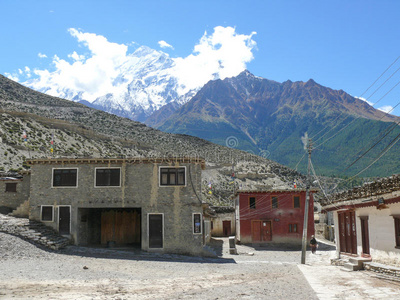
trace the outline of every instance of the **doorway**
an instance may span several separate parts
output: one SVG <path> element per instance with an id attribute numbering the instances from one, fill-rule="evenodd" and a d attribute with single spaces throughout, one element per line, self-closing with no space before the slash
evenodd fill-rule
<path id="1" fill-rule="evenodd" d="M 231 222 L 229 219 L 228 221 L 224 221 L 222 222 L 223 228 L 223 236 L 227 237 L 231 235 Z"/>
<path id="2" fill-rule="evenodd" d="M 355 211 L 346 211 L 338 213 L 339 225 L 339 235 L 340 251 L 344 253 L 353 254 L 357 254 L 357 241 L 356 228 L 355 215 Z"/>
<path id="3" fill-rule="evenodd" d="M 149 244 L 149 248 L 163 248 L 163 215 L 161 214 L 148 214 L 148 224 Z"/>
<path id="4" fill-rule="evenodd" d="M 362 255 L 366 255 L 369 256 L 370 254 L 369 237 L 368 218 L 369 217 L 360 217 L 361 225 L 362 243 Z"/>
<path id="5" fill-rule="evenodd" d="M 252 241 L 254 242 L 258 242 L 271 241 L 272 239 L 272 230 L 271 221 L 253 220 L 252 223 Z"/>
<path id="6" fill-rule="evenodd" d="M 71 214 L 70 212 L 71 208 L 70 206 L 59 206 L 58 209 L 59 215 L 58 213 L 58 218 L 59 234 L 62 235 L 68 235 L 70 234 Z"/>

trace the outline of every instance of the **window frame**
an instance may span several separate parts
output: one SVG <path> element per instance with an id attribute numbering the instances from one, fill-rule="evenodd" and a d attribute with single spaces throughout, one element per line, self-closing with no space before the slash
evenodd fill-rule
<path id="1" fill-rule="evenodd" d="M 276 195 L 271 195 L 271 208 L 274 209 L 278 209 L 279 207 L 279 200 L 278 202 L 279 197 Z M 274 198 L 276 198 L 276 207 L 274 207 Z"/>
<path id="2" fill-rule="evenodd" d="M 116 188 L 121 187 L 122 176 L 121 175 L 122 172 L 121 171 L 122 168 L 120 167 L 95 167 L 94 174 L 94 187 L 97 188 Z M 102 170 L 109 169 L 118 169 L 119 171 L 119 181 L 118 185 L 97 185 L 97 170 L 99 170 L 100 169 L 104 169 Z"/>
<path id="3" fill-rule="evenodd" d="M 5 185 L 5 192 L 8 193 L 16 193 L 17 191 L 17 182 L 6 182 Z M 9 189 L 8 187 L 11 187 L 12 185 L 13 189 Z"/>
<path id="4" fill-rule="evenodd" d="M 256 209 L 257 207 L 256 203 L 257 203 L 256 199 L 258 199 L 254 196 L 249 196 L 248 199 L 248 205 L 249 209 Z M 251 200 L 249 199 L 254 198 L 254 206 L 251 205 Z"/>
<path id="5" fill-rule="evenodd" d="M 289 223 L 288 226 L 288 233 L 299 233 L 299 224 L 297 223 Z M 294 227 L 297 230 L 293 231 Z"/>
<path id="6" fill-rule="evenodd" d="M 301 196 L 299 195 L 293 195 L 293 208 L 299 208 L 300 210 L 301 206 Z M 298 203 L 298 207 L 295 206 L 295 197 L 298 197 L 299 201 Z"/>
<path id="7" fill-rule="evenodd" d="M 159 187 L 186 187 L 187 185 L 187 170 L 186 166 L 159 166 Z M 178 170 L 179 169 L 183 169 L 184 171 L 184 184 L 162 184 L 162 169 L 174 169 Z M 175 183 L 176 182 L 178 182 L 178 177 L 177 175 Z M 176 172 L 176 175 L 179 173 L 177 172 Z M 166 174 L 170 174 L 169 172 Z M 169 179 L 170 178 L 166 179 L 169 180 Z"/>
<path id="8" fill-rule="evenodd" d="M 52 175 L 51 184 L 51 188 L 78 188 L 79 176 L 79 168 L 72 168 L 68 167 L 70 168 L 52 168 Z M 62 185 L 58 186 L 57 184 L 55 187 L 54 182 L 54 174 L 56 170 L 76 170 L 76 185 L 72 186 L 66 186 Z"/>
<path id="9" fill-rule="evenodd" d="M 192 233 L 195 235 L 201 235 L 203 232 L 203 226 L 202 213 L 192 213 Z M 200 231 L 198 232 L 195 231 L 195 215 L 199 215 L 200 219 Z"/>
<path id="10" fill-rule="evenodd" d="M 54 222 L 54 205 L 41 205 L 40 214 L 40 218 L 41 222 Z M 51 218 L 52 216 L 51 220 L 44 220 L 43 217 L 43 208 L 46 207 L 51 207 L 52 213 Z"/>

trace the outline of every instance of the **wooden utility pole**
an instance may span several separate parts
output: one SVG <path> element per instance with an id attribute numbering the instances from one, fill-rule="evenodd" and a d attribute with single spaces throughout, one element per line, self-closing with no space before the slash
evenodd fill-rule
<path id="1" fill-rule="evenodd" d="M 312 140 L 308 138 L 308 170 L 307 174 L 306 191 L 306 198 L 304 214 L 303 236 L 302 237 L 302 249 L 301 264 L 305 264 L 306 257 L 307 239 L 308 216 L 309 212 L 310 194 L 310 189 L 311 181 L 310 174 L 311 162 Z"/>

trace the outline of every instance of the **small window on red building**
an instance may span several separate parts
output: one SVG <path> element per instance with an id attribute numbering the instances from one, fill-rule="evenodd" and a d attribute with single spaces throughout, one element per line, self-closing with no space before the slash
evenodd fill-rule
<path id="1" fill-rule="evenodd" d="M 6 187 L 5 192 L 17 192 L 17 183 L 6 183 L 5 185 Z"/>
<path id="2" fill-rule="evenodd" d="M 256 207 L 256 198 L 254 197 L 249 197 L 249 208 L 251 209 L 255 209 Z"/>
<path id="3" fill-rule="evenodd" d="M 395 232 L 395 236 L 396 248 L 400 248 L 400 216 L 396 216 L 397 217 L 394 217 Z"/>
<path id="4" fill-rule="evenodd" d="M 289 233 L 296 233 L 298 232 L 298 228 L 297 224 L 289 224 Z"/>
<path id="5" fill-rule="evenodd" d="M 273 209 L 277 209 L 278 207 L 278 198 L 277 196 L 273 196 L 272 199 L 272 207 Z"/>
<path id="6" fill-rule="evenodd" d="M 300 208 L 300 196 L 294 196 L 293 200 L 294 202 L 294 208 Z"/>

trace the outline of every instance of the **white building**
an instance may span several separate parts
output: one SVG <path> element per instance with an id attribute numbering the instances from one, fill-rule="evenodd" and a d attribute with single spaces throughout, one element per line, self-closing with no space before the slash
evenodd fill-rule
<path id="1" fill-rule="evenodd" d="M 362 257 L 368 257 L 382 261 L 393 262 L 400 263 L 400 175 L 382 179 L 382 180 L 370 183 L 358 188 L 338 194 L 334 195 L 330 203 L 325 205 L 322 209 L 326 212 L 332 211 L 334 216 L 336 245 L 338 258 L 341 254 L 356 255 Z"/>

